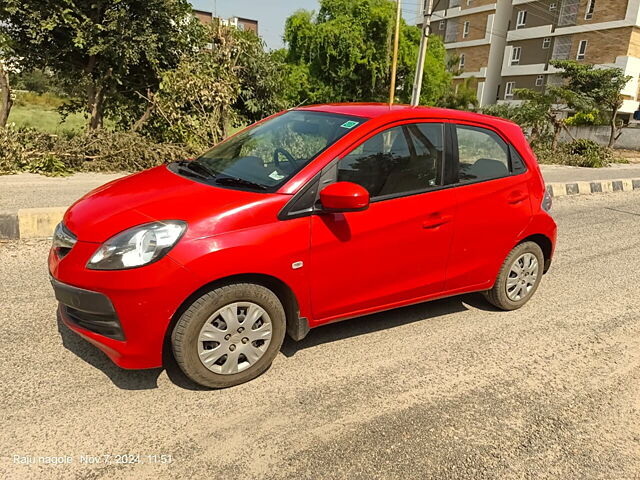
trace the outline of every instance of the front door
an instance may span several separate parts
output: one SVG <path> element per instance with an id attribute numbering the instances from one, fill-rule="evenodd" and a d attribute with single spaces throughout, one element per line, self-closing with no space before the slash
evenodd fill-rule
<path id="1" fill-rule="evenodd" d="M 395 126 L 373 134 L 339 160 L 336 180 L 358 183 L 370 192 L 371 204 L 367 211 L 312 216 L 311 229 L 311 293 L 313 316 L 318 321 L 328 321 L 334 318 L 353 315 L 427 296 L 443 290 L 449 250 L 453 231 L 455 208 L 454 191 L 442 187 L 444 152 L 444 126 L 440 123 L 409 123 Z"/>

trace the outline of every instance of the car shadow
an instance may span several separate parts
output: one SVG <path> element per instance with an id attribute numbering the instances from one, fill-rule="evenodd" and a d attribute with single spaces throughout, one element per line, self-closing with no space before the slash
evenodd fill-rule
<path id="1" fill-rule="evenodd" d="M 477 309 L 488 311 L 497 311 L 479 294 L 467 294 L 396 309 L 327 325 L 312 330 L 305 339 L 297 342 L 286 336 L 281 351 L 288 358 L 293 357 L 300 350 L 328 343 L 422 321 L 426 321 L 439 317 L 468 310 L 470 306 Z M 95 368 L 103 372 L 116 387 L 125 390 L 145 390 L 158 388 L 158 378 L 164 369 L 172 383 L 181 388 L 194 391 L 210 390 L 193 382 L 181 371 L 172 354 L 168 336 L 166 339 L 163 351 L 163 363 L 164 367 L 144 370 L 126 370 L 115 365 L 101 350 L 72 331 L 64 324 L 58 313 L 57 317 L 58 329 L 64 347 Z"/>
<path id="2" fill-rule="evenodd" d="M 95 346 L 78 335 L 66 326 L 58 313 L 57 318 L 58 331 L 62 340 L 63 346 L 88 364 L 104 373 L 116 387 L 125 390 L 146 390 L 158 388 L 158 379 L 161 373 L 165 370 L 170 380 L 177 386 L 184 389 L 198 391 L 208 389 L 193 382 L 181 371 L 172 354 L 168 338 L 163 349 L 163 367 L 151 369 L 137 370 L 129 370 L 120 368 L 111 361 L 106 354 Z"/>
<path id="3" fill-rule="evenodd" d="M 100 350 L 95 346 L 78 335 L 66 326 L 58 313 L 57 318 L 58 331 L 62 340 L 63 346 L 78 357 L 95 368 L 101 371 L 119 388 L 125 390 L 144 390 L 157 388 L 157 381 L 159 376 L 163 369 L 159 368 L 143 370 L 126 370 L 117 366 Z"/>
<path id="4" fill-rule="evenodd" d="M 297 342 L 286 336 L 281 351 L 286 357 L 291 357 L 301 350 L 323 344 L 371 333 L 417 322 L 425 321 L 446 315 L 470 310 L 468 306 L 485 311 L 499 311 L 485 300 L 481 294 L 475 293 L 427 302 L 330 324 L 311 330 L 303 340 Z"/>

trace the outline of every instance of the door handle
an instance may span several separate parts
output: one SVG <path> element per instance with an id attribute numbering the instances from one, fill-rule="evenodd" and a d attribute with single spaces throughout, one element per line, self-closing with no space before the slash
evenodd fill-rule
<path id="1" fill-rule="evenodd" d="M 515 205 L 520 203 L 527 199 L 528 196 L 524 193 L 520 191 L 516 191 L 509 195 L 509 201 L 508 199 L 509 204 Z"/>
<path id="2" fill-rule="evenodd" d="M 434 213 L 428 217 L 428 219 L 423 222 L 423 229 L 434 229 L 439 227 L 451 221 L 453 217 L 450 215 L 442 214 L 438 213 Z"/>

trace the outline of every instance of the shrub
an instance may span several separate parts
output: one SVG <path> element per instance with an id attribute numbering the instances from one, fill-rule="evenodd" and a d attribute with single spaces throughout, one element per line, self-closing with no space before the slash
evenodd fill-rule
<path id="1" fill-rule="evenodd" d="M 618 156 L 612 149 L 600 145 L 593 141 L 585 139 L 578 139 L 571 142 L 561 144 L 556 150 L 552 150 L 548 144 L 536 145 L 534 146 L 539 162 L 543 164 L 558 164 L 581 167 L 598 168 L 605 167 L 612 163 L 629 163 L 626 159 Z"/>
<path id="2" fill-rule="evenodd" d="M 102 130 L 79 134 L 57 135 L 45 133 L 32 129 L 20 129 L 6 128 L 0 130 L 0 174 L 8 174 L 22 172 L 29 172 L 52 176 L 68 174 L 81 171 L 94 171 L 106 172 L 137 171 L 192 156 L 198 153 L 181 145 L 155 143 L 149 139 L 133 133 Z"/>
<path id="3" fill-rule="evenodd" d="M 565 120 L 565 124 L 569 126 L 581 126 L 594 125 L 598 124 L 598 111 L 585 113 L 586 112 L 579 112 Z"/>
<path id="4" fill-rule="evenodd" d="M 36 93 L 29 91 L 16 91 L 15 105 L 24 106 L 38 106 L 51 109 L 59 108 L 61 106 L 65 103 L 64 99 L 54 94 L 46 92 L 47 93 Z"/>

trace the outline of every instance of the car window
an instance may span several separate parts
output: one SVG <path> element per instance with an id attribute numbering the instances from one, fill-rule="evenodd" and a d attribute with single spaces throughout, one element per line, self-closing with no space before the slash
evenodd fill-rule
<path id="1" fill-rule="evenodd" d="M 359 184 L 368 190 L 372 199 L 387 196 L 427 190 L 440 184 L 442 160 L 444 152 L 443 143 L 443 125 L 436 123 L 419 123 L 395 127 L 379 133 L 361 144 L 340 160 L 338 164 L 338 181 L 347 181 Z"/>
<path id="2" fill-rule="evenodd" d="M 469 126 L 457 125 L 456 130 L 458 142 L 458 153 L 459 159 L 458 176 L 460 184 L 504 177 L 510 175 L 509 160 L 509 150 L 507 145 L 496 133 L 486 129 Z"/>

